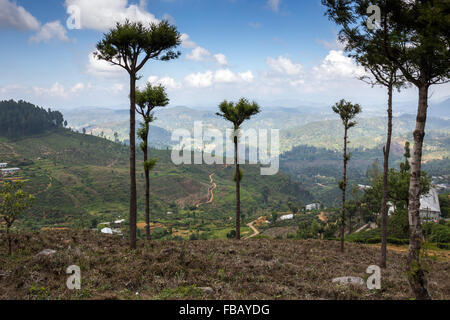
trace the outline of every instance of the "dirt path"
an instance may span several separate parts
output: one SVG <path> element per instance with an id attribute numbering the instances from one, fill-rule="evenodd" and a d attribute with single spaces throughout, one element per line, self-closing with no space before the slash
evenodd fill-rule
<path id="1" fill-rule="evenodd" d="M 206 204 L 210 204 L 213 203 L 214 199 L 214 192 L 217 187 L 217 184 L 214 182 L 213 177 L 214 176 L 216 172 L 214 172 L 209 175 L 209 179 L 211 184 L 211 186 L 208 190 L 208 200 L 205 202 L 199 202 L 196 206 L 196 208 L 198 208 L 202 205 Z M 222 170 L 227 168 L 228 166 L 229 165 L 224 165 L 224 166 L 222 169 Z"/>
<path id="2" fill-rule="evenodd" d="M 206 204 L 211 204 L 214 200 L 214 191 L 217 187 L 217 184 L 214 182 L 213 177 L 215 174 L 215 172 L 209 175 L 211 186 L 208 191 L 208 200 L 205 202 L 201 202 L 196 205 L 196 208 L 199 208 L 201 205 Z"/>
<path id="3" fill-rule="evenodd" d="M 435 257 L 442 261 L 446 261 L 444 262 L 450 261 L 450 250 L 430 250 L 431 249 L 427 250 L 427 255 Z M 387 248 L 388 250 L 400 253 L 404 253 L 407 254 L 409 249 L 408 245 L 402 245 L 404 246 L 396 245 L 389 245 L 388 243 Z M 381 248 L 381 244 L 374 244 L 370 245 L 370 246 L 378 248 Z"/>
<path id="4" fill-rule="evenodd" d="M 260 232 L 254 227 L 254 223 L 260 219 L 261 217 L 256 220 L 249 223 L 247 225 L 253 232 L 254 233 L 242 239 L 245 240 L 246 240 L 254 237 L 260 234 Z"/>

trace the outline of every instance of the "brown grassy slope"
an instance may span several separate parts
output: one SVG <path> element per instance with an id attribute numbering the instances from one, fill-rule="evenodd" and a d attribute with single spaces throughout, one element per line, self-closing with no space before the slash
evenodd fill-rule
<path id="1" fill-rule="evenodd" d="M 331 283 L 332 278 L 340 276 L 359 276 L 367 279 L 365 271 L 369 265 L 377 264 L 379 249 L 369 246 L 348 243 L 345 255 L 340 255 L 338 242 L 324 241 L 266 240 L 261 239 L 237 242 L 233 240 L 204 241 L 154 242 L 147 244 L 140 242 L 136 252 L 128 251 L 126 241 L 115 236 L 107 236 L 91 231 L 53 231 L 42 233 L 33 233 L 16 236 L 19 240 L 14 249 L 15 253 L 12 258 L 7 258 L 4 237 L 0 242 L 0 299 L 175 299 L 376 299 L 408 299 L 412 297 L 404 272 L 406 253 L 390 252 L 388 256 L 388 269 L 382 272 L 382 291 L 372 291 L 359 287 L 342 287 Z M 449 262 L 430 259 L 429 263 L 430 271 L 429 278 L 431 294 L 437 299 L 450 299 Z M 66 267 L 74 264 L 80 266 L 82 271 L 82 289 L 77 291 L 66 290 Z M 58 250 L 53 257 L 37 257 L 36 253 L 48 248 Z M 211 287 L 214 293 L 205 293 L 198 287 Z"/>

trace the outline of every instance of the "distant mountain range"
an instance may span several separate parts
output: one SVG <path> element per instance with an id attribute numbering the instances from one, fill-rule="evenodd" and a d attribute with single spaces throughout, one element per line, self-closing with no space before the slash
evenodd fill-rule
<path id="1" fill-rule="evenodd" d="M 280 152 L 290 151 L 295 146 L 306 145 L 336 150 L 340 149 L 342 144 L 341 137 L 342 126 L 336 116 L 329 107 L 319 107 L 309 108 L 305 106 L 297 108 L 263 108 L 262 112 L 246 123 L 244 128 L 263 129 L 280 129 Z M 214 111 L 203 108 L 198 109 L 180 106 L 156 109 L 156 120 L 151 127 L 150 136 L 150 146 L 162 149 L 176 145 L 171 139 L 172 130 L 183 128 L 192 132 L 195 122 L 201 121 L 205 128 L 217 128 L 223 130 L 230 128 L 230 124 L 217 116 Z M 96 135 L 102 134 L 112 140 L 117 131 L 120 141 L 128 142 L 129 110 L 119 110 L 91 107 L 86 107 L 64 111 L 64 116 L 72 128 L 81 131 L 85 128 L 87 133 Z M 432 159 L 450 155 L 447 141 L 450 134 L 450 123 L 449 116 L 450 98 L 439 103 L 434 104 L 429 107 L 429 115 L 427 123 L 427 142 L 425 154 L 433 153 Z M 352 147 L 360 147 L 373 148 L 383 143 L 386 132 L 386 119 L 384 110 L 378 113 L 364 112 L 358 122 L 358 126 L 350 131 L 350 136 Z M 412 134 L 415 124 L 415 116 L 411 114 L 405 114 L 400 111 L 412 108 L 398 105 L 394 124 L 394 138 L 399 142 L 412 139 Z"/>

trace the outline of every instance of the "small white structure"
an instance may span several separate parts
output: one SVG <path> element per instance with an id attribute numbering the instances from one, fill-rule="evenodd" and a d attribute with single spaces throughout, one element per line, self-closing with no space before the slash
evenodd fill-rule
<path id="1" fill-rule="evenodd" d="M 0 168 L 6 168 L 8 164 L 9 163 L 0 163 Z"/>
<path id="2" fill-rule="evenodd" d="M 289 215 L 284 215 L 279 218 L 281 221 L 287 220 L 291 220 L 294 219 L 294 214 L 287 214 Z"/>
<path id="3" fill-rule="evenodd" d="M 320 203 L 312 203 L 314 204 L 310 204 L 306 205 L 306 211 L 319 210 L 320 210 L 321 206 Z"/>
<path id="4" fill-rule="evenodd" d="M 121 224 L 125 222 L 125 219 L 120 219 L 122 220 L 117 220 L 113 222 L 116 224 Z"/>
<path id="5" fill-rule="evenodd" d="M 433 187 L 431 187 L 429 193 L 420 197 L 420 217 L 425 220 L 439 220 L 440 218 L 441 213 L 438 194 L 437 189 Z"/>
<path id="6" fill-rule="evenodd" d="M 18 168 L 4 168 L 6 169 L 1 169 L 1 172 L 2 176 L 12 175 L 20 171 L 22 169 Z"/>
<path id="7" fill-rule="evenodd" d="M 101 228 L 101 233 L 108 234 L 113 234 L 113 230 L 110 228 L 103 228 L 102 230 Z"/>
<path id="8" fill-rule="evenodd" d="M 358 184 L 358 189 L 362 191 L 368 190 L 373 188 L 372 187 L 368 185 L 366 185 Z"/>

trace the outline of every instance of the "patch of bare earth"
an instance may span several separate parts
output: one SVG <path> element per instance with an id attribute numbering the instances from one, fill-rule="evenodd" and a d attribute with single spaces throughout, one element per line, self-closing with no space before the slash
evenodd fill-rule
<path id="1" fill-rule="evenodd" d="M 7 257 L 4 236 L 0 239 L 0 299 L 248 299 L 408 299 L 412 297 L 404 270 L 407 255 L 403 252 L 389 251 L 388 269 L 382 271 L 382 289 L 371 291 L 361 287 L 332 284 L 332 278 L 343 276 L 355 276 L 367 279 L 366 269 L 369 265 L 378 264 L 380 249 L 370 246 L 346 243 L 346 253 L 339 254 L 339 242 L 311 240 L 306 241 L 258 239 L 238 242 L 233 240 L 150 242 L 139 241 L 137 251 L 128 251 L 126 239 L 87 231 L 50 231 L 16 235 L 13 257 Z M 449 262 L 431 258 L 428 263 L 430 271 L 428 276 L 431 293 L 435 299 L 450 299 Z M 73 291 L 66 289 L 66 268 L 72 264 L 81 267 L 82 289 Z M 42 249 L 54 249 L 56 253 L 49 256 L 36 256 Z M 213 290 L 202 290 L 201 287 L 208 287 Z"/>

